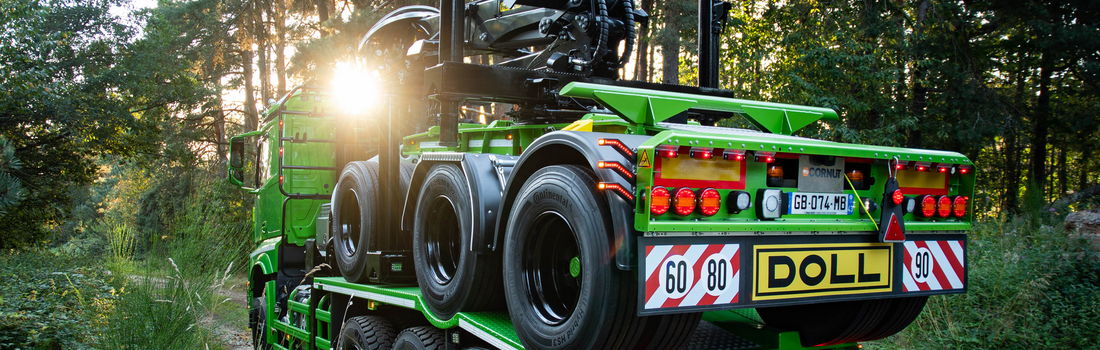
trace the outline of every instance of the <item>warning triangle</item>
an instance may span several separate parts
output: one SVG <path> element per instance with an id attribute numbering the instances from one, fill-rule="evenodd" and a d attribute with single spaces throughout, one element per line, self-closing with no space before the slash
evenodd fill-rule
<path id="1" fill-rule="evenodd" d="M 638 166 L 641 167 L 651 167 L 651 163 L 648 154 L 648 152 L 638 152 Z"/>
<path id="2" fill-rule="evenodd" d="M 896 214 L 891 213 L 889 221 L 886 230 L 885 234 L 882 240 L 884 242 L 900 242 L 905 240 L 905 235 L 903 230 L 900 224 Z"/>

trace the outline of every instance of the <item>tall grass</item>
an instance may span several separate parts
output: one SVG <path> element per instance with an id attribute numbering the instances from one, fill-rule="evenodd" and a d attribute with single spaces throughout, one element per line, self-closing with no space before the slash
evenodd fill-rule
<path id="1" fill-rule="evenodd" d="M 867 344 L 869 348 L 904 349 L 1027 349 L 1048 348 L 1071 349 L 1096 348 L 1100 342 L 1100 255 L 1078 236 L 1069 234 L 1052 226 L 1035 226 L 1024 220 L 981 222 L 969 237 L 968 256 L 969 261 L 968 290 L 966 294 L 931 297 L 922 315 L 903 332 L 885 340 Z"/>

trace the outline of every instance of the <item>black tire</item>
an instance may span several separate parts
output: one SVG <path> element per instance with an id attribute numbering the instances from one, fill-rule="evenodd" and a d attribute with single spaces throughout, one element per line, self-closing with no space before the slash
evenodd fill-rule
<path id="1" fill-rule="evenodd" d="M 512 322 L 525 347 L 537 349 L 631 349 L 638 346 L 645 323 L 644 318 L 635 317 L 637 302 L 635 274 L 613 268 L 612 244 L 607 204 L 600 193 L 595 192 L 595 179 L 588 169 L 570 165 L 557 165 L 543 168 L 535 172 L 522 187 L 508 217 L 508 225 L 504 241 L 503 262 L 505 293 Z M 575 269 L 572 257 L 576 257 L 579 264 Z"/>
<path id="2" fill-rule="evenodd" d="M 881 339 L 895 334 L 903 330 L 917 318 L 922 311 L 928 299 L 927 295 L 919 297 L 910 297 L 906 298 L 890 299 L 892 303 L 891 309 L 887 311 L 887 317 L 874 327 L 875 328 L 866 334 L 862 335 L 860 341 L 868 341 Z"/>
<path id="3" fill-rule="evenodd" d="M 702 313 L 689 313 L 685 314 L 681 314 L 645 317 L 646 327 L 642 334 L 644 338 L 636 348 L 641 349 L 657 350 L 672 349 L 681 349 L 691 338 L 691 336 L 699 325 L 702 317 Z"/>
<path id="4" fill-rule="evenodd" d="M 340 332 L 337 344 L 337 348 L 341 350 L 378 350 L 389 349 L 393 346 L 396 332 L 392 325 L 384 318 L 376 316 L 357 316 L 345 320 Z"/>
<path id="5" fill-rule="evenodd" d="M 451 318 L 460 311 L 477 311 L 501 308 L 501 280 L 498 254 L 492 253 L 477 254 L 472 252 L 471 229 L 472 217 L 470 193 L 466 178 L 460 168 L 452 164 L 441 164 L 431 168 L 426 176 L 418 197 L 413 228 L 413 254 L 419 285 L 428 308 L 438 317 L 445 320 Z"/>
<path id="6" fill-rule="evenodd" d="M 926 297 L 910 298 L 867 300 L 762 308 L 757 309 L 765 324 L 782 329 L 798 331 L 803 345 L 808 346 L 825 345 L 874 340 L 891 335 L 903 329 L 917 317 L 923 308 Z"/>
<path id="7" fill-rule="evenodd" d="M 252 340 L 253 349 L 264 350 L 271 349 L 263 332 L 266 327 L 266 307 L 265 298 L 262 293 L 260 297 L 253 298 L 250 308 L 250 317 L 252 326 L 251 330 Z"/>
<path id="8" fill-rule="evenodd" d="M 375 236 L 379 202 L 378 191 L 379 166 L 376 160 L 349 162 L 342 171 L 332 196 L 332 212 L 330 217 L 335 254 L 333 258 L 341 275 L 348 281 L 356 283 L 368 283 L 367 259 L 366 252 L 374 250 L 377 243 Z M 407 192 L 412 166 L 401 162 L 400 183 L 402 195 Z M 397 199 L 403 202 L 404 198 Z"/>
<path id="9" fill-rule="evenodd" d="M 399 333 L 393 345 L 393 350 L 440 350 L 446 348 L 445 338 L 443 332 L 431 326 L 421 326 L 408 328 Z"/>

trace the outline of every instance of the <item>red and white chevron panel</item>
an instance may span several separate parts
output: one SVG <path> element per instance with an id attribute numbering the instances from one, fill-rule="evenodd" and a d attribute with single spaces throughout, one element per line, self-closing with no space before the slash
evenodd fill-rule
<path id="1" fill-rule="evenodd" d="M 904 243 L 905 251 L 903 269 L 903 292 L 911 292 L 960 289 L 965 288 L 965 242 L 960 240 L 946 240 L 944 241 L 908 241 Z"/>
<path id="2" fill-rule="evenodd" d="M 645 266 L 646 275 L 645 288 L 645 309 L 650 310 L 684 307 L 717 305 L 737 303 L 739 299 L 740 282 L 740 255 L 739 244 L 695 244 L 693 245 L 655 245 L 646 247 Z"/>

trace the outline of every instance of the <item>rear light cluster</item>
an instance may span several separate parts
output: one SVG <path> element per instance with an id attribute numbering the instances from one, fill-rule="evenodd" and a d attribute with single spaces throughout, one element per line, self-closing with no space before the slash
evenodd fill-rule
<path id="1" fill-rule="evenodd" d="M 705 216 L 713 216 L 722 210 L 724 201 L 721 192 L 713 188 L 707 188 L 696 191 L 690 188 L 682 187 L 674 190 L 656 185 L 650 192 L 650 211 L 652 215 L 663 215 L 672 210 L 676 215 L 687 216 L 697 212 Z M 737 213 L 746 209 L 751 205 L 751 198 L 748 192 L 741 191 L 730 191 L 726 199 L 730 201 L 727 206 L 730 213 Z"/>
<path id="2" fill-rule="evenodd" d="M 955 217 L 961 218 L 967 214 L 968 196 L 940 196 L 924 195 L 917 198 L 917 207 L 915 211 L 917 215 L 928 218 L 938 217 L 942 218 Z"/>
<path id="3" fill-rule="evenodd" d="M 941 173 L 954 174 L 970 174 L 973 170 L 972 166 L 966 165 L 938 164 L 933 165 L 932 163 L 924 162 L 900 162 L 893 167 L 898 170 L 902 170 L 909 169 L 921 172 L 929 171 L 933 171 Z"/>

